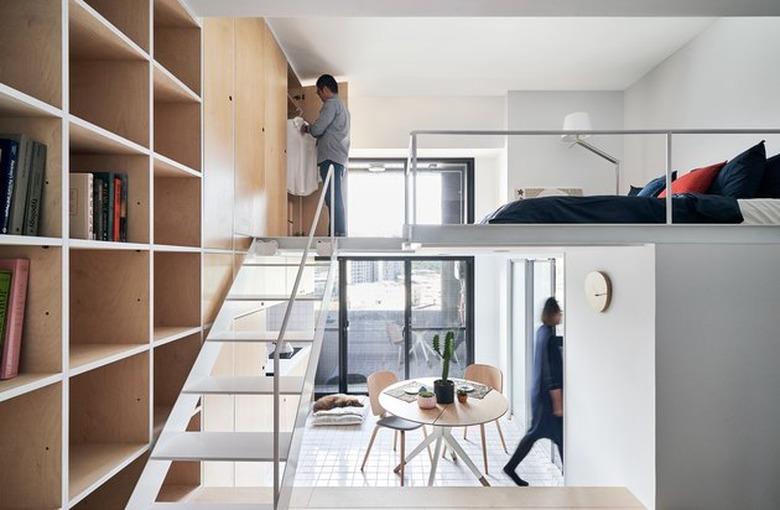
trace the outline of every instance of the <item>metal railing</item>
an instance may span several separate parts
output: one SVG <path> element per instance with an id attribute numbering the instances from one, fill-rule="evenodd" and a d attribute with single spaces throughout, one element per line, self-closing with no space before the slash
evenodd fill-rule
<path id="1" fill-rule="evenodd" d="M 405 237 L 411 242 L 409 225 L 417 225 L 417 199 L 418 141 L 421 136 L 571 136 L 577 137 L 592 135 L 661 135 L 665 136 L 666 163 L 665 168 L 666 189 L 671 189 L 672 177 L 672 146 L 673 136 L 684 135 L 780 135 L 780 129 L 764 128 L 747 128 L 743 129 L 639 129 L 617 130 L 583 130 L 579 131 L 567 130 L 417 130 L 410 132 L 409 154 L 407 168 L 405 174 L 404 198 L 405 202 Z M 673 225 L 672 204 L 672 193 L 667 193 L 665 199 L 666 225 Z"/>
<path id="2" fill-rule="evenodd" d="M 331 165 L 326 176 L 308 236 L 297 271 L 290 297 L 286 305 L 274 351 L 273 360 L 273 486 L 274 509 L 288 508 L 289 504 L 303 429 L 308 411 L 308 402 L 313 396 L 313 381 L 323 337 L 325 322 L 333 290 L 336 258 L 335 229 L 335 167 Z M 330 261 L 328 277 L 319 312 L 302 391 L 299 401 L 291 443 L 288 448 L 283 479 L 280 474 L 280 394 L 279 390 L 280 366 L 280 353 L 308 258 L 322 211 L 326 195 L 330 192 Z"/>

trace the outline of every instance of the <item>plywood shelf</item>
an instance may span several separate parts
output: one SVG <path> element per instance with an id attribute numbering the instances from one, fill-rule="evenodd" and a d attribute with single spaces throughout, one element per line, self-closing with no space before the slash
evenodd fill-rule
<path id="1" fill-rule="evenodd" d="M 158 347 L 187 337 L 201 332 L 202 328 L 199 326 L 154 326 L 153 343 L 154 347 Z"/>
<path id="2" fill-rule="evenodd" d="M 149 54 L 109 21 L 95 9 L 84 0 L 69 0 L 69 31 L 70 35 L 69 48 L 71 57 L 86 60 L 149 60 Z"/>
<path id="3" fill-rule="evenodd" d="M 143 243 L 120 242 L 77 239 L 70 239 L 69 244 L 70 248 L 76 250 L 112 250 L 135 251 L 149 251 L 151 245 Z"/>
<path id="4" fill-rule="evenodd" d="M 154 174 L 156 177 L 169 178 L 201 178 L 202 176 L 201 172 L 188 167 L 168 157 L 158 153 L 154 153 Z"/>
<path id="5" fill-rule="evenodd" d="M 76 504 L 140 456 L 144 454 L 148 448 L 147 443 L 103 443 L 101 444 L 75 444 L 70 446 L 69 459 L 69 487 L 70 507 Z"/>
<path id="6" fill-rule="evenodd" d="M 62 377 L 62 373 L 53 374 L 23 373 L 12 379 L 0 381 L 0 402 L 14 398 L 61 381 Z"/>
<path id="7" fill-rule="evenodd" d="M 139 155 L 149 154 L 149 149 L 81 118 L 71 115 L 69 119 L 70 148 L 73 153 L 94 154 L 120 154 Z"/>
<path id="8" fill-rule="evenodd" d="M 70 375 L 75 376 L 127 358 L 148 350 L 149 344 L 124 344 L 118 343 L 104 344 L 96 343 L 94 344 L 74 344 L 70 346 Z"/>
<path id="9" fill-rule="evenodd" d="M 149 402 L 150 378 L 149 371 L 150 355 L 145 352 L 70 378 L 69 442 L 70 446 L 69 465 L 70 469 L 69 490 L 70 506 L 76 503 L 134 460 L 148 449 L 150 429 Z"/>
<path id="10" fill-rule="evenodd" d="M 195 246 L 170 245 L 160 244 L 153 245 L 153 250 L 156 252 L 162 252 L 185 253 L 199 253 L 203 250 L 199 247 Z"/>
<path id="11" fill-rule="evenodd" d="M 62 118 L 62 110 L 36 98 L 15 89 L 5 84 L 0 83 L 0 116 L 17 117 L 41 117 Z"/>
<path id="12" fill-rule="evenodd" d="M 198 333 L 177 341 L 154 348 L 154 406 L 172 407 L 176 400 L 181 390 L 192 365 L 200 350 L 201 344 L 201 335 Z"/>
<path id="13" fill-rule="evenodd" d="M 0 508 L 59 508 L 60 504 L 62 472 L 61 468 L 62 438 L 62 384 L 52 384 L 45 387 L 0 403 L 0 451 L 4 460 L 0 465 Z"/>
<path id="14" fill-rule="evenodd" d="M 153 73 L 154 101 L 162 103 L 201 103 L 200 97 L 178 78 L 157 61 L 153 61 L 153 65 L 154 69 Z"/>
<path id="15" fill-rule="evenodd" d="M 198 173 L 201 168 L 201 153 L 200 149 L 201 139 L 201 119 L 199 103 L 169 102 L 154 101 L 154 151 L 185 167 L 192 169 Z"/>
<path id="16" fill-rule="evenodd" d="M 71 500 L 69 506 L 77 510 L 93 510 L 122 509 L 126 507 L 132 492 L 148 459 L 148 452 L 145 452 L 120 470 L 99 487 L 78 502 Z"/>
<path id="17" fill-rule="evenodd" d="M 44 246 L 57 247 L 62 246 L 62 238 L 56 237 L 32 236 L 4 235 L 0 235 L 0 246 Z"/>
<path id="18" fill-rule="evenodd" d="M 125 35 L 145 53 L 148 53 L 151 40 L 150 33 L 150 17 L 149 0 L 85 0 L 94 10 Z"/>

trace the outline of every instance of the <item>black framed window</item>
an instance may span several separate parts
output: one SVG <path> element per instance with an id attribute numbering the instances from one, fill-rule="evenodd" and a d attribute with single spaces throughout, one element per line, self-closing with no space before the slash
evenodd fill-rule
<path id="1" fill-rule="evenodd" d="M 451 367 L 451 376 L 459 377 L 474 358 L 473 317 L 473 257 L 339 257 L 339 308 L 330 315 L 315 382 L 317 395 L 336 392 L 365 393 L 367 376 L 378 370 L 394 371 L 399 379 L 440 375 L 440 361 L 432 351 L 431 340 L 436 333 L 442 336 L 448 331 L 455 332 L 455 355 Z"/>
<path id="2" fill-rule="evenodd" d="M 346 184 L 346 209 L 349 235 L 359 237 L 396 237 L 401 235 L 404 221 L 404 176 L 407 166 L 406 159 L 375 159 L 353 158 L 349 162 Z M 461 224 L 474 222 L 474 158 L 423 158 L 418 160 L 417 195 L 417 222 L 423 224 Z"/>

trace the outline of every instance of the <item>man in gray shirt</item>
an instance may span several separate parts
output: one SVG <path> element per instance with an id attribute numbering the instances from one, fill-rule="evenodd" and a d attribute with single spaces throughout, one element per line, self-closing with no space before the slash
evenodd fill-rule
<path id="1" fill-rule="evenodd" d="M 338 95 L 338 85 L 333 76 L 325 74 L 319 77 L 316 82 L 317 94 L 323 103 L 317 120 L 310 125 L 303 125 L 302 130 L 309 133 L 317 139 L 317 160 L 321 177 L 325 180 L 330 167 L 334 167 L 334 173 L 331 185 L 335 185 L 335 204 L 331 205 L 330 196 L 330 190 L 327 190 L 326 201 L 327 206 L 334 209 L 335 224 L 330 226 L 337 236 L 346 236 L 346 222 L 342 184 L 350 146 L 350 115 Z"/>

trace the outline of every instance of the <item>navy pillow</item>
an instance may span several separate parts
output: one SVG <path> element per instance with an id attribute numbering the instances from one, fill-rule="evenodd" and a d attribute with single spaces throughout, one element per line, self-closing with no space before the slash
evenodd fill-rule
<path id="1" fill-rule="evenodd" d="M 630 185 L 630 188 L 628 193 L 627 196 L 636 196 L 640 193 L 643 188 Z"/>
<path id="2" fill-rule="evenodd" d="M 766 163 L 766 154 L 764 140 L 729 161 L 720 171 L 709 190 L 709 194 L 716 194 L 736 198 L 752 198 L 756 196 L 764 176 Z"/>
<path id="3" fill-rule="evenodd" d="M 767 160 L 763 179 L 757 195 L 762 198 L 780 198 L 780 154 L 779 154 Z"/>
<path id="4" fill-rule="evenodd" d="M 644 197 L 656 197 L 665 189 L 666 185 L 666 176 L 662 175 L 648 182 L 637 194 L 637 196 Z M 677 171 L 672 171 L 672 183 L 677 177 Z"/>

